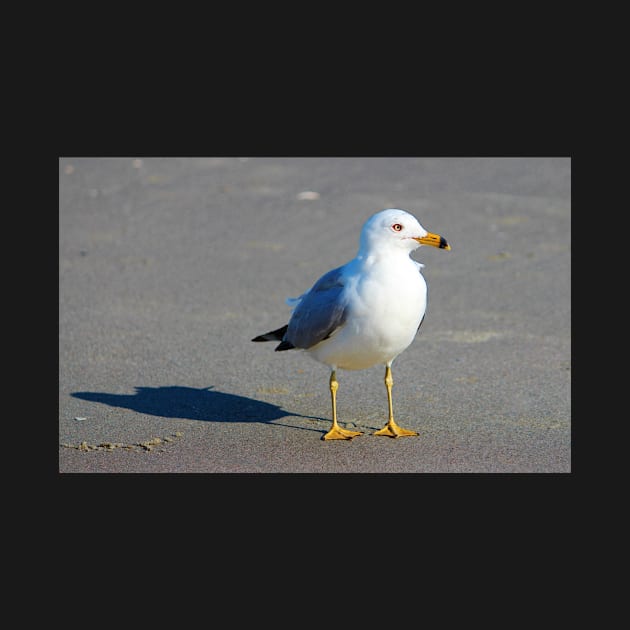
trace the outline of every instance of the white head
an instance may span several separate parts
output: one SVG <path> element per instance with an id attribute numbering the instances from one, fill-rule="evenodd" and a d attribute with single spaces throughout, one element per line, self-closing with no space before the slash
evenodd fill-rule
<path id="1" fill-rule="evenodd" d="M 422 245 L 428 245 L 448 250 L 451 248 L 444 238 L 439 235 L 428 232 L 418 221 L 414 216 L 401 209 L 385 209 L 373 215 L 364 225 L 361 232 L 359 253 L 364 255 L 377 250 L 403 251 L 409 253 Z"/>

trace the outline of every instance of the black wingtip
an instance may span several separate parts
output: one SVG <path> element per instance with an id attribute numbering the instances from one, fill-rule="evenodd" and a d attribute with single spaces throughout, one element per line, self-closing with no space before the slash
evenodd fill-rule
<path id="1" fill-rule="evenodd" d="M 291 349 L 295 348 L 295 347 L 291 342 L 287 341 L 282 341 L 275 349 L 275 351 L 282 351 Z"/>
<path id="2" fill-rule="evenodd" d="M 278 329 L 258 336 L 250 340 L 254 342 L 271 341 L 282 341 L 285 333 L 287 332 L 288 324 Z"/>

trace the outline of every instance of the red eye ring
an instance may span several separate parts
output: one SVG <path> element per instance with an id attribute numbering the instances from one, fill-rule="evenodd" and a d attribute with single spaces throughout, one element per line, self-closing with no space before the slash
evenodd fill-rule
<path id="1" fill-rule="evenodd" d="M 397 224 L 393 224 L 392 227 L 393 230 L 398 232 L 402 231 L 403 227 L 400 223 L 395 223 Z"/>

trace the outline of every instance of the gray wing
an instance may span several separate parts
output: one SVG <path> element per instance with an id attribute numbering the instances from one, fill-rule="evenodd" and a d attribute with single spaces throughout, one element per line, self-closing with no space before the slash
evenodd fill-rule
<path id="1" fill-rule="evenodd" d="M 341 267 L 330 271 L 320 278 L 308 292 L 303 295 L 292 313 L 284 339 L 288 341 L 298 348 L 308 349 L 331 335 L 333 331 L 344 323 L 346 316 L 346 301 Z"/>

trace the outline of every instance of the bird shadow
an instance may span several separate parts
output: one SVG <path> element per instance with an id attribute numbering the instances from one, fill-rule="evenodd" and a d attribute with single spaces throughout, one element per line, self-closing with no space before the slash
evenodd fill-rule
<path id="1" fill-rule="evenodd" d="M 116 394 L 104 392 L 73 392 L 71 396 L 84 400 L 105 404 L 110 406 L 130 409 L 137 412 L 167 418 L 187 419 L 212 422 L 248 422 L 267 423 L 310 431 L 325 432 L 318 429 L 276 422 L 290 416 L 316 420 L 326 420 L 325 418 L 303 415 L 284 410 L 280 406 L 246 397 L 213 390 L 212 386 L 205 388 L 196 388 L 181 386 L 140 387 L 136 388 L 135 394 Z"/>

